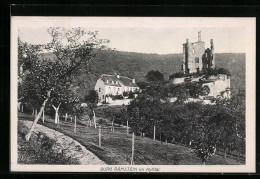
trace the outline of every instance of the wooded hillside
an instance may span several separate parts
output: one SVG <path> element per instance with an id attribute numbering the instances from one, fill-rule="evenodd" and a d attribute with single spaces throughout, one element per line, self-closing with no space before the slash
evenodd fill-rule
<path id="1" fill-rule="evenodd" d="M 182 54 L 170 54 L 164 55 L 152 54 L 136 53 L 132 52 L 110 51 L 98 51 L 92 65 L 93 73 L 91 74 L 82 72 L 81 75 L 77 76 L 75 80 L 79 86 L 78 92 L 80 93 L 82 97 L 90 90 L 94 88 L 96 81 L 101 74 L 118 74 L 132 78 L 134 78 L 138 81 L 145 81 L 145 75 L 151 70 L 157 70 L 164 74 L 164 79 L 168 80 L 170 75 L 180 71 L 182 62 Z M 241 53 L 222 53 L 215 55 L 217 68 L 225 68 L 231 72 L 232 76 L 231 80 L 231 84 L 232 88 L 237 89 L 245 89 L 245 54 Z M 53 54 L 48 54 L 49 58 L 53 58 Z"/>

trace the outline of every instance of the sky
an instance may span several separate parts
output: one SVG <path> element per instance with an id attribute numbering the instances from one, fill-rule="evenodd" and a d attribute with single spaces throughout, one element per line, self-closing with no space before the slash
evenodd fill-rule
<path id="1" fill-rule="evenodd" d="M 100 20 L 89 20 L 88 23 L 81 23 L 80 26 L 89 31 L 99 31 L 99 38 L 110 39 L 109 47 L 114 48 L 119 51 L 165 54 L 182 53 L 182 44 L 186 42 L 186 39 L 189 39 L 189 42 L 196 42 L 198 39 L 198 32 L 201 31 L 202 39 L 205 43 L 205 48 L 210 47 L 210 39 L 213 39 L 216 53 L 246 53 L 246 33 L 242 21 L 239 23 L 239 19 L 232 19 L 224 21 L 223 20 L 207 19 L 207 21 L 199 19 L 198 20 L 188 19 L 181 21 L 171 18 L 165 19 L 155 18 L 143 19 L 134 18 L 130 19 L 108 19 L 108 21 Z M 18 33 L 21 40 L 33 44 L 41 44 L 50 42 L 51 40 L 50 36 L 47 32 L 48 24 L 44 26 L 29 26 L 19 27 L 19 31 Z M 72 23 L 69 27 L 79 27 L 79 25 Z M 62 27 L 65 25 L 59 23 L 57 25 Z"/>

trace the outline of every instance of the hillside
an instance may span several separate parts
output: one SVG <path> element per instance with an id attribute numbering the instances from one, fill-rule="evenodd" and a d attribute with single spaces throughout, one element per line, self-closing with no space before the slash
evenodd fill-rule
<path id="1" fill-rule="evenodd" d="M 153 70 L 157 70 L 164 74 L 164 79 L 168 81 L 170 75 L 176 72 L 179 72 L 181 67 L 182 61 L 182 54 L 169 54 L 165 55 L 151 54 L 137 53 L 131 52 L 109 51 L 98 51 L 94 61 L 92 65 L 93 67 L 92 74 L 87 73 L 83 73 L 78 76 L 76 80 L 79 86 L 79 92 L 83 97 L 87 92 L 88 90 L 93 89 L 96 81 L 101 74 L 115 74 L 119 73 L 121 75 L 136 79 L 136 81 L 142 81 L 146 79 L 144 78 L 148 71 Z M 231 82 L 231 86 L 235 89 L 245 89 L 245 54 L 233 53 L 222 53 L 215 55 L 217 68 L 225 68 L 229 70 L 232 75 Z M 49 58 L 53 58 L 53 54 L 45 54 Z"/>

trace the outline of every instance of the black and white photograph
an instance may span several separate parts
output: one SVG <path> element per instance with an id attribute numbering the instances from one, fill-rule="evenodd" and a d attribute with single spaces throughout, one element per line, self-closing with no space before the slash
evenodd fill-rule
<path id="1" fill-rule="evenodd" d="M 198 172 L 255 172 L 255 39 L 256 35 L 255 18 L 145 17 L 24 17 L 12 16 L 11 23 L 11 122 L 10 128 L 11 158 L 11 171 L 54 172 Z"/>

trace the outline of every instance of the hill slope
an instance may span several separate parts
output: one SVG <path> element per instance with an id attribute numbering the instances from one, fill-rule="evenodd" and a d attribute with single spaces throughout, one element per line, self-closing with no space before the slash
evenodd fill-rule
<path id="1" fill-rule="evenodd" d="M 171 54 L 163 55 L 153 54 L 135 53 L 131 52 L 109 51 L 99 51 L 96 57 L 95 62 L 93 65 L 93 70 L 94 74 L 88 74 L 82 73 L 78 78 L 78 83 L 80 87 L 80 91 L 79 91 L 82 95 L 88 91 L 88 90 L 93 89 L 96 81 L 101 74 L 118 74 L 132 78 L 136 78 L 136 81 L 141 81 L 145 80 L 145 76 L 149 70 L 157 70 L 164 74 L 164 79 L 168 80 L 170 75 L 176 72 L 180 72 L 182 61 L 182 54 Z M 225 68 L 230 71 L 232 75 L 231 82 L 231 86 L 236 89 L 240 88 L 244 89 L 245 81 L 245 54 L 231 53 L 227 53 L 223 54 L 216 54 L 216 68 Z"/>
<path id="2" fill-rule="evenodd" d="M 136 78 L 136 81 L 141 81 L 145 80 L 145 76 L 149 70 L 157 70 L 164 74 L 164 79 L 168 80 L 170 75 L 176 72 L 180 72 L 182 61 L 182 54 L 169 54 L 165 55 L 151 54 L 129 52 L 113 51 L 98 51 L 93 63 L 92 74 L 87 73 L 83 73 L 78 76 L 76 80 L 80 88 L 78 92 L 80 93 L 82 97 L 90 90 L 94 88 L 96 81 L 101 74 L 118 74 L 132 78 Z M 225 68 L 229 70 L 232 74 L 231 83 L 232 88 L 237 89 L 245 89 L 245 53 L 223 53 L 215 55 L 216 67 L 219 68 Z M 45 54 L 47 58 L 54 58 L 54 54 Z"/>

